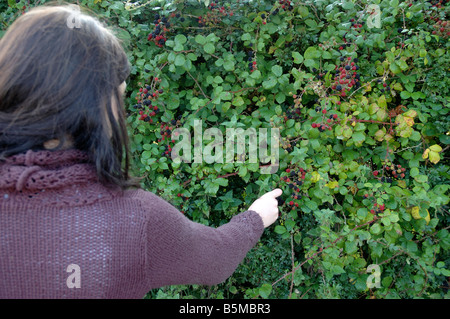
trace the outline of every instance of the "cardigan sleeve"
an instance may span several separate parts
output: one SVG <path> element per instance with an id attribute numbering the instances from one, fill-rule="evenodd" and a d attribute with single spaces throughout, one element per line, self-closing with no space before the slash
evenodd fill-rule
<path id="1" fill-rule="evenodd" d="M 260 216 L 254 211 L 246 211 L 235 216 L 226 224 L 216 228 L 207 226 L 191 221 L 171 204 L 150 192 L 141 191 L 140 197 L 145 210 L 149 211 L 147 222 L 145 226 L 146 262 L 151 289 L 169 285 L 195 284 L 210 285 L 221 283 L 231 276 L 248 252 L 258 241 L 264 230 L 263 222 Z"/>

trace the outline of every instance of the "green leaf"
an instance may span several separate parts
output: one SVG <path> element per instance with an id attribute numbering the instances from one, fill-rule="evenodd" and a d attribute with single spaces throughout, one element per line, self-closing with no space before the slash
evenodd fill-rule
<path id="1" fill-rule="evenodd" d="M 408 69 L 408 67 L 407 63 L 403 60 L 396 60 L 396 64 L 399 66 L 402 71 L 404 71 Z"/>
<path id="2" fill-rule="evenodd" d="M 175 43 L 183 44 L 187 42 L 187 37 L 182 34 L 177 34 L 174 39 Z"/>
<path id="3" fill-rule="evenodd" d="M 282 109 L 280 105 L 276 105 L 275 110 L 275 112 L 277 115 L 281 115 L 282 113 Z"/>
<path id="4" fill-rule="evenodd" d="M 393 8 L 394 8 L 398 7 L 399 1 L 400 0 L 391 0 L 389 3 L 389 5 Z"/>
<path id="5" fill-rule="evenodd" d="M 292 52 L 292 56 L 294 59 L 294 63 L 299 64 L 301 64 L 303 61 L 304 60 L 302 55 L 298 52 L 294 52 L 296 51 Z"/>
<path id="6" fill-rule="evenodd" d="M 394 62 L 392 62 L 391 64 L 390 62 L 389 68 L 392 72 L 392 73 L 396 74 L 401 73 L 401 70 L 399 66 Z"/>
<path id="7" fill-rule="evenodd" d="M 233 71 L 235 68 L 235 63 L 232 61 L 227 60 L 227 61 L 224 62 L 223 66 L 226 71 Z"/>
<path id="8" fill-rule="evenodd" d="M 196 35 L 194 40 L 199 44 L 202 45 L 206 44 L 206 39 L 203 35 L 199 34 L 197 35 Z"/>
<path id="9" fill-rule="evenodd" d="M 272 286 L 273 285 L 265 283 L 267 284 L 263 284 L 259 289 L 259 295 L 263 298 L 268 298 L 272 290 Z"/>
<path id="10" fill-rule="evenodd" d="M 271 68 L 273 74 L 279 77 L 283 74 L 283 71 L 281 66 L 276 65 Z"/>
<path id="11" fill-rule="evenodd" d="M 245 33 L 241 36 L 241 40 L 244 41 L 250 41 L 252 39 L 252 35 L 249 33 Z"/>
<path id="12" fill-rule="evenodd" d="M 213 54 L 215 51 L 215 46 L 211 43 L 206 43 L 203 47 L 204 51 L 209 54 Z"/>
<path id="13" fill-rule="evenodd" d="M 309 47 L 305 50 L 304 54 L 304 58 L 307 59 L 316 59 L 320 57 L 321 53 L 314 47 Z"/>
<path id="14" fill-rule="evenodd" d="M 342 4 L 342 8 L 346 10 L 350 10 L 354 8 L 354 6 L 353 2 L 349 1 L 347 1 Z"/>
<path id="15" fill-rule="evenodd" d="M 382 230 L 380 225 L 377 223 L 373 225 L 370 228 L 370 232 L 375 235 L 380 234 Z"/>
<path id="16" fill-rule="evenodd" d="M 185 58 L 183 54 L 178 54 L 175 59 L 174 63 L 176 66 L 180 66 L 184 65 L 185 61 L 186 62 Z"/>
<path id="17" fill-rule="evenodd" d="M 352 139 L 356 142 L 363 142 L 365 139 L 366 138 L 364 133 L 362 132 L 354 132 L 352 136 Z"/>
<path id="18" fill-rule="evenodd" d="M 402 91 L 401 90 L 400 95 L 402 99 L 407 99 L 411 97 L 411 94 L 407 91 Z"/>
<path id="19" fill-rule="evenodd" d="M 277 83 L 277 79 L 271 76 L 268 79 L 262 83 L 264 89 L 269 90 L 273 88 Z"/>
<path id="20" fill-rule="evenodd" d="M 274 232 L 281 235 L 287 232 L 286 228 L 285 227 L 281 225 L 277 225 L 276 227 L 275 225 Z"/>

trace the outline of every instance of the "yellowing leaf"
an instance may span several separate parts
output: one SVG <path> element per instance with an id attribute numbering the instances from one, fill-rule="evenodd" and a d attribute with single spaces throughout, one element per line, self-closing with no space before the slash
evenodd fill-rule
<path id="1" fill-rule="evenodd" d="M 430 150 L 428 147 L 424 152 L 422 156 L 423 159 L 427 159 L 428 157 L 428 153 L 429 155 Z"/>
<path id="2" fill-rule="evenodd" d="M 380 108 L 386 109 L 387 105 L 386 99 L 384 95 L 380 96 L 378 99 L 378 103 L 377 103 Z"/>
<path id="3" fill-rule="evenodd" d="M 439 145 L 436 144 L 426 149 L 424 152 L 422 156 L 423 159 L 425 159 L 429 158 L 430 162 L 434 163 L 432 164 L 436 164 L 440 161 L 440 157 L 439 152 L 443 150 L 442 149 Z"/>
<path id="4" fill-rule="evenodd" d="M 374 136 L 376 137 L 374 138 L 378 141 L 382 141 L 385 135 L 385 132 L 384 131 L 380 129 L 380 130 L 377 131 Z"/>
<path id="5" fill-rule="evenodd" d="M 415 219 L 421 219 L 421 217 L 419 213 L 419 209 L 420 210 L 418 206 L 416 206 L 412 208 L 411 213 L 412 217 Z"/>
<path id="6" fill-rule="evenodd" d="M 429 154 L 429 158 L 430 162 L 434 163 L 432 164 L 437 164 L 440 160 L 440 156 L 438 152 L 430 151 Z"/>
<path id="7" fill-rule="evenodd" d="M 314 183 L 318 182 L 320 179 L 320 174 L 317 172 L 315 171 L 311 173 L 312 177 L 311 176 L 311 181 Z"/>
<path id="8" fill-rule="evenodd" d="M 334 181 L 330 182 L 324 185 L 327 187 L 331 189 L 338 187 L 339 183 L 337 181 Z"/>
<path id="9" fill-rule="evenodd" d="M 430 215 L 428 209 L 427 212 L 427 216 L 425 218 L 427 224 L 427 226 L 430 221 Z"/>
<path id="10" fill-rule="evenodd" d="M 404 116 L 404 119 L 406 123 L 409 127 L 412 127 L 414 124 L 414 119 L 411 117 Z"/>
<path id="11" fill-rule="evenodd" d="M 410 214 L 411 212 L 412 217 L 417 220 L 422 218 L 419 212 L 420 210 L 418 206 L 416 206 L 412 208 Z M 428 224 L 430 221 L 430 215 L 428 209 L 426 209 L 427 213 L 427 216 L 425 218 L 426 223 Z"/>
<path id="12" fill-rule="evenodd" d="M 402 115 L 404 116 L 409 117 L 413 117 L 412 118 L 417 116 L 417 112 L 414 110 L 409 110 Z"/>
<path id="13" fill-rule="evenodd" d="M 438 153 L 442 151 L 442 147 L 436 144 L 431 146 L 430 147 L 429 149 L 434 152 L 437 152 Z"/>
<path id="14" fill-rule="evenodd" d="M 402 188 L 406 188 L 407 187 L 406 184 L 405 180 L 398 180 L 397 183 L 398 186 Z"/>

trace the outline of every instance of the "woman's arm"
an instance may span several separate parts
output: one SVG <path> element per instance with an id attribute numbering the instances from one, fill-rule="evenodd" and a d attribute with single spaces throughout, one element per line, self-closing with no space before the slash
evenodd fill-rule
<path id="1" fill-rule="evenodd" d="M 214 285 L 224 281 L 232 274 L 251 248 L 256 244 L 263 232 L 264 228 L 274 222 L 278 216 L 278 210 L 275 197 L 281 195 L 281 189 L 266 194 L 252 204 L 249 210 L 233 217 L 228 223 L 216 228 L 210 227 L 191 221 L 169 203 L 152 193 L 145 192 L 146 200 L 150 214 L 145 230 L 147 238 L 146 261 L 150 278 L 151 288 L 169 285 L 194 284 Z"/>

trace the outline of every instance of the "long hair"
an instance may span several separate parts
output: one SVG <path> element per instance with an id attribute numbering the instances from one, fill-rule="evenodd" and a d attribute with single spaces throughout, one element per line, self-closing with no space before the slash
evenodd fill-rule
<path id="1" fill-rule="evenodd" d="M 56 149 L 61 149 L 68 137 L 72 140 L 74 148 L 87 152 L 96 168 L 99 180 L 106 185 L 116 185 L 124 189 L 131 186 L 138 186 L 137 180 L 129 176 L 129 143 L 125 119 L 124 103 L 119 88 L 129 75 L 130 67 L 129 62 L 120 42 L 111 30 L 105 26 L 95 17 L 81 12 L 79 7 L 71 5 L 57 6 L 39 6 L 18 18 L 9 28 L 0 41 L 0 160 L 28 150 L 41 150 L 46 141 L 56 139 L 61 142 Z"/>

